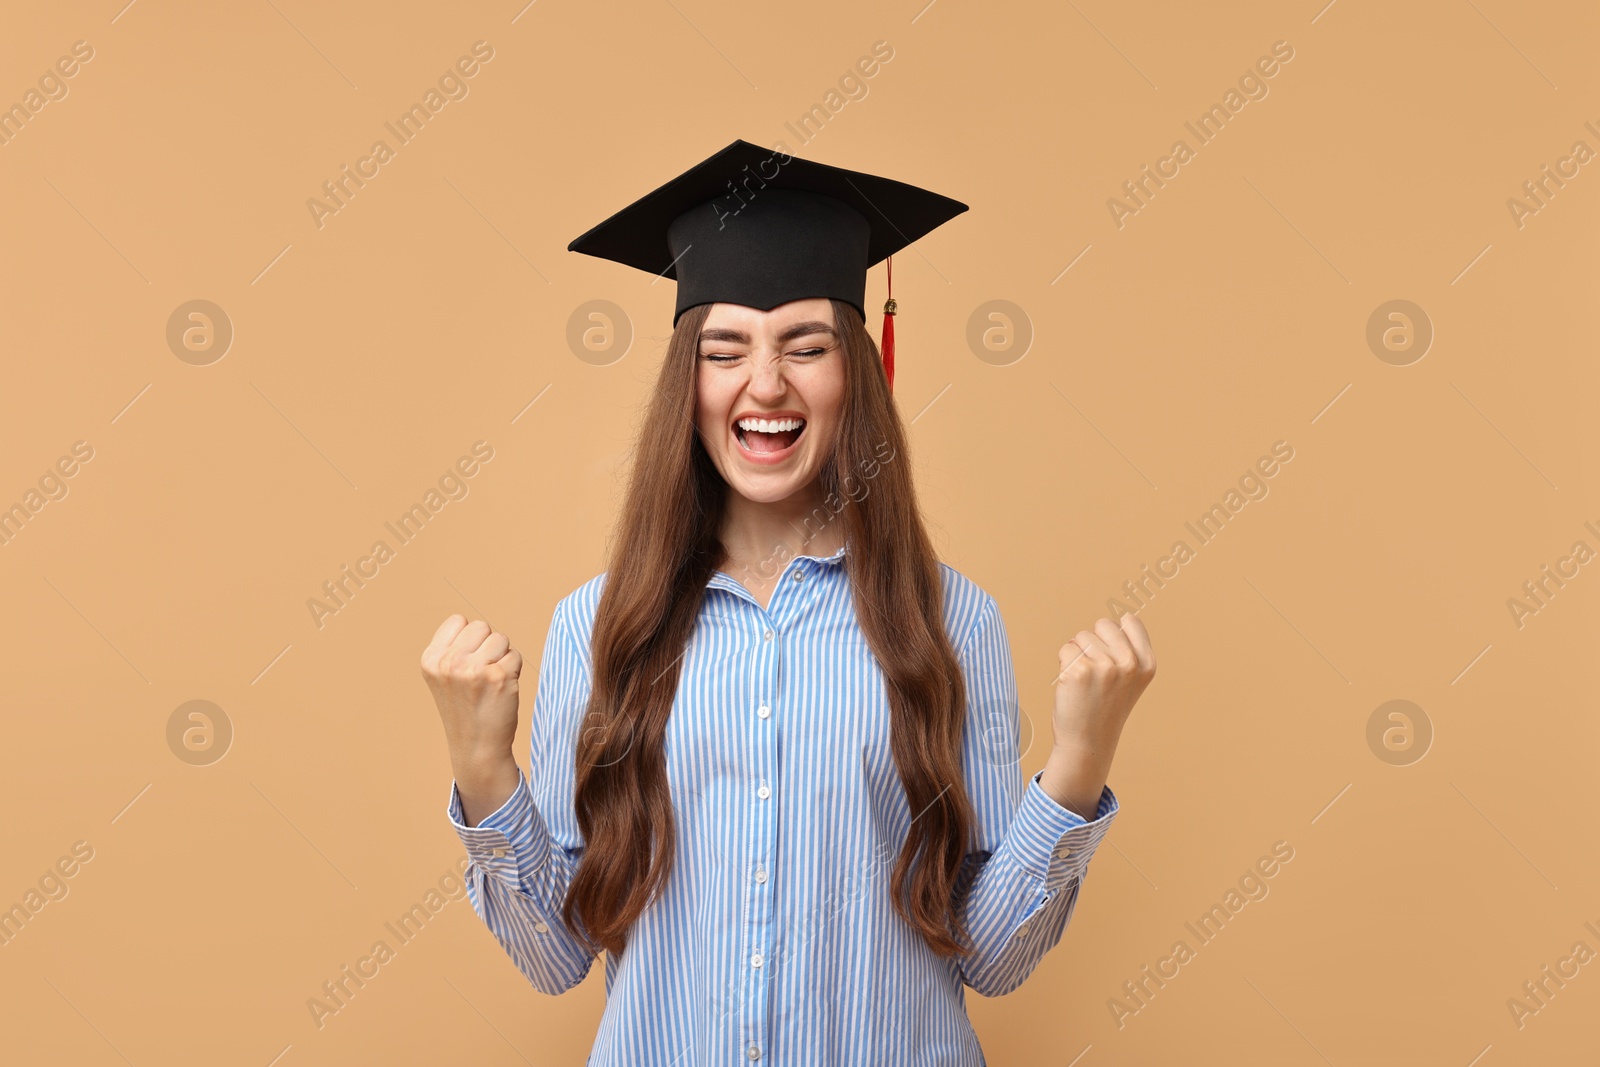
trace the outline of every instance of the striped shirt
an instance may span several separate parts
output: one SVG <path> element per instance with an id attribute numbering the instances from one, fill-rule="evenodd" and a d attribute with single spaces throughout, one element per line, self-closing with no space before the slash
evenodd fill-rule
<path id="1" fill-rule="evenodd" d="M 843 548 L 831 557 L 798 556 L 788 559 L 767 607 L 725 572 L 713 576 L 683 659 L 665 739 L 667 775 L 678 837 L 676 863 L 662 895 L 640 913 L 621 957 L 605 956 L 606 1004 L 588 1064 L 642 1067 L 934 1064 L 973 1067 L 986 1063 L 965 1008 L 964 986 L 990 998 L 1015 990 L 1064 934 L 1091 858 L 1119 809 L 1115 795 L 1105 787 L 1092 823 L 1059 804 L 1020 771 L 1019 705 L 1007 634 L 995 599 L 941 561 L 945 621 L 969 690 L 961 753 L 965 783 L 977 817 L 977 843 L 957 881 L 975 953 L 939 959 L 894 910 L 889 893 L 892 869 L 913 818 L 892 756 L 889 704 L 881 668 L 856 620 Z M 447 811 L 471 859 L 466 878 L 472 907 L 536 990 L 555 996 L 584 979 L 598 952 L 566 929 L 560 910 L 584 848 L 574 814 L 574 743 L 591 687 L 590 634 L 605 576 L 603 572 L 558 602 L 544 646 L 531 723 L 531 785 L 521 773 L 513 796 L 475 828 L 466 826 L 454 782 Z"/>

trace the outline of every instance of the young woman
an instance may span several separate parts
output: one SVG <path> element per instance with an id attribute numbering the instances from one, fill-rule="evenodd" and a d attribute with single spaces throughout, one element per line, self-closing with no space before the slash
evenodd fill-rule
<path id="1" fill-rule="evenodd" d="M 1135 616 L 1100 620 L 1061 647 L 1049 758 L 1031 779 L 1020 772 L 1018 697 L 1005 627 L 996 600 L 936 557 L 919 515 L 902 423 L 856 292 L 770 301 L 727 273 L 712 286 L 729 299 L 703 300 L 682 272 L 676 323 L 644 421 L 609 567 L 557 603 L 544 647 L 532 715 L 530 775 L 513 758 L 522 659 L 504 634 L 454 614 L 439 627 L 421 660 L 444 725 L 455 777 L 448 812 L 468 851 L 472 906 L 535 988 L 554 996 L 579 984 L 603 949 L 607 1001 L 590 1064 L 983 1064 L 964 1004 L 965 986 L 991 997 L 1016 989 L 1067 928 L 1089 861 L 1119 809 L 1106 780 L 1124 721 L 1156 669 L 1148 635 Z M 775 230 L 742 215 L 744 257 L 798 232 L 784 211 L 821 201 L 763 190 Z M 780 285 L 780 297 L 817 284 L 802 270 Z"/>

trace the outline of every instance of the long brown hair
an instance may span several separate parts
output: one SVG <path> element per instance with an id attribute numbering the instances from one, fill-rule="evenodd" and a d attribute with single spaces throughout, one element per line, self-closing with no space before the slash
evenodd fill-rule
<path id="1" fill-rule="evenodd" d="M 575 815 L 586 846 L 563 907 L 563 920 L 576 935 L 580 920 L 591 942 L 616 956 L 624 949 L 631 924 L 663 888 L 673 866 L 677 843 L 664 756 L 664 740 L 682 658 L 710 579 L 726 559 L 717 533 L 728 488 L 701 443 L 695 421 L 699 336 L 711 304 L 686 309 L 673 331 L 635 450 L 630 478 L 592 631 L 593 690 L 576 746 Z M 965 922 L 953 899 L 975 818 L 963 780 L 960 750 L 966 696 L 958 661 L 942 621 L 942 589 L 937 560 L 917 507 L 902 421 L 891 399 L 878 348 L 853 305 L 831 299 L 846 375 L 837 442 L 819 472 L 826 500 L 839 502 L 876 465 L 871 490 L 841 506 L 848 572 L 857 620 L 884 674 L 891 711 L 891 746 L 913 820 L 891 876 L 892 906 L 940 957 L 969 951 Z"/>

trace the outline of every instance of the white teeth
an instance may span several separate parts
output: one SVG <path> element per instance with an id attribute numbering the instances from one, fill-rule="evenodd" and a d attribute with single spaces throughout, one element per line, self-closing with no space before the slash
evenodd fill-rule
<path id="1" fill-rule="evenodd" d="M 755 418 L 739 419 L 736 425 L 742 430 L 769 433 L 773 433 L 800 429 L 804 424 L 804 420 L 789 418 L 770 420 Z"/>

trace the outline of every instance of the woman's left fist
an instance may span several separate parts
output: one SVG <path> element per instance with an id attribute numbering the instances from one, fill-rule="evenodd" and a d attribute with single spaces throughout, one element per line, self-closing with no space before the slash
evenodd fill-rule
<path id="1" fill-rule="evenodd" d="M 1059 649 L 1061 671 L 1056 680 L 1053 724 L 1056 747 L 1106 754 L 1114 749 L 1133 706 L 1153 678 L 1157 665 L 1148 633 L 1135 614 L 1129 613 L 1120 616 L 1120 624 L 1104 617 L 1096 621 L 1093 631 L 1083 630 Z"/>

